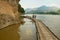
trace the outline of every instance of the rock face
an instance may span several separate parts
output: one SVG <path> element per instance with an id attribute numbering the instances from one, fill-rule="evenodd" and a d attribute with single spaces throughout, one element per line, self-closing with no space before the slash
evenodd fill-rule
<path id="1" fill-rule="evenodd" d="M 20 0 L 0 0 L 0 29 L 1 29 L 9 25 L 17 23 L 21 23 L 20 22 L 18 11 L 18 1 Z"/>

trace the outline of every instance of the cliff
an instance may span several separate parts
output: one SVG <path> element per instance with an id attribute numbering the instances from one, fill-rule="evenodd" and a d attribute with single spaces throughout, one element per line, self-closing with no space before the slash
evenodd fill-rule
<path id="1" fill-rule="evenodd" d="M 19 0 L 0 0 L 0 29 L 12 24 L 20 23 L 19 15 L 18 10 L 18 4 Z"/>

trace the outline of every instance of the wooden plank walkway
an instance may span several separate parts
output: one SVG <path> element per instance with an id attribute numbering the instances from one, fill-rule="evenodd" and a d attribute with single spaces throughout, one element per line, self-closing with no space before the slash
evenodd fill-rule
<path id="1" fill-rule="evenodd" d="M 35 20 L 36 26 L 38 33 L 38 40 L 60 40 L 58 37 L 57 39 L 57 35 L 56 37 L 52 31 L 51 33 L 51 30 L 45 25 L 40 21 L 39 20 Z"/>

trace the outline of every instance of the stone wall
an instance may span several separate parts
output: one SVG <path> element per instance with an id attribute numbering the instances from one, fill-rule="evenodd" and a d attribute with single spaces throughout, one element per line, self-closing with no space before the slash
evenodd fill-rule
<path id="1" fill-rule="evenodd" d="M 1 29 L 9 25 L 17 23 L 21 23 L 20 22 L 18 11 L 18 4 L 19 0 L 0 0 L 0 29 Z"/>

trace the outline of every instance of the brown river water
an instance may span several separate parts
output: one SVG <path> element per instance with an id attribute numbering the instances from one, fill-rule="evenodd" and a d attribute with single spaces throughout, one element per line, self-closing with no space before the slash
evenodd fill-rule
<path id="1" fill-rule="evenodd" d="M 25 23 L 21 25 L 19 24 L 17 24 L 11 25 L 7 27 L 0 30 L 0 40 L 37 40 L 36 33 L 35 22 L 34 24 L 31 20 L 27 19 L 24 19 Z"/>
<path id="2" fill-rule="evenodd" d="M 27 19 L 24 19 L 25 23 L 23 25 L 17 24 L 11 25 L 7 27 L 0 30 L 0 40 L 37 40 L 36 32 L 35 23 L 34 24 L 31 20 Z M 42 15 L 34 14 L 36 15 L 36 19 L 38 19 L 42 21 L 45 25 L 49 27 L 52 32 L 59 38 L 60 38 L 60 15 Z M 32 16 L 32 14 L 31 14 L 27 14 L 25 15 Z"/>

